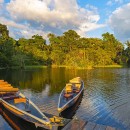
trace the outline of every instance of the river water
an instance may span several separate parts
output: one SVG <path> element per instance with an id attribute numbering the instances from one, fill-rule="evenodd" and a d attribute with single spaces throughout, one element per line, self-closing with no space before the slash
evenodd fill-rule
<path id="1" fill-rule="evenodd" d="M 41 111 L 46 112 L 52 114 L 58 115 L 57 108 L 58 98 L 61 91 L 69 80 L 74 77 L 79 76 L 84 80 L 85 85 L 85 89 L 83 95 L 82 100 L 75 114 L 77 118 L 93 122 L 104 125 L 108 125 L 114 127 L 125 130 L 130 128 L 130 68 L 117 68 L 119 69 L 111 68 L 107 68 L 87 70 L 79 70 L 60 68 L 44 68 L 43 69 L 39 69 L 17 70 L 0 70 L 0 79 L 4 79 L 10 83 L 14 86 L 19 88 L 21 92 L 33 101 L 41 110 Z M 5 130 L 13 130 L 4 119 L 0 115 L 0 129 Z"/>

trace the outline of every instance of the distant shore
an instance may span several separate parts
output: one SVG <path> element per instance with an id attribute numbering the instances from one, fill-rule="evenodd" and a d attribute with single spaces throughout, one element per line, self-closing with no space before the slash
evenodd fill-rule
<path id="1" fill-rule="evenodd" d="M 102 66 L 104 65 L 96 66 L 91 67 L 93 66 L 81 67 L 74 67 L 70 66 L 58 65 L 47 66 L 43 65 L 45 66 L 41 65 L 32 65 L 30 66 L 26 66 L 23 68 L 22 68 L 18 66 L 14 66 L 10 68 L 8 68 L 9 69 L 30 69 L 43 68 L 49 68 L 47 67 L 54 68 L 60 68 L 73 69 L 86 69 L 90 70 L 88 69 L 102 68 L 123 68 L 127 66 L 119 65 L 108 65 Z M 7 68 L 1 68 L 0 66 L 0 70 L 5 69 L 7 69 Z"/>
<path id="2" fill-rule="evenodd" d="M 95 66 L 95 68 L 124 68 L 126 66 L 120 65 L 108 65 L 104 66 L 100 65 L 102 66 Z"/>
<path id="3" fill-rule="evenodd" d="M 104 65 L 98 66 L 91 66 L 83 67 L 79 67 L 65 66 L 58 66 L 54 65 L 56 66 L 52 66 L 52 68 L 56 68 L 63 67 L 69 69 L 88 69 L 101 68 L 123 68 L 127 66 L 119 65 L 108 65 L 102 66 Z"/>

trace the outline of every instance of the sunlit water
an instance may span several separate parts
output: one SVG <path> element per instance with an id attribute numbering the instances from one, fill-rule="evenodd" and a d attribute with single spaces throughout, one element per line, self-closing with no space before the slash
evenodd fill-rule
<path id="1" fill-rule="evenodd" d="M 119 128 L 120 129 L 130 129 L 130 68 L 116 69 L 104 69 L 82 70 L 74 70 L 62 68 L 48 69 L 40 69 L 18 70 L 11 70 L 13 71 L 5 70 L 0 70 L 0 79 L 4 79 L 10 83 L 14 86 L 19 88 L 21 92 L 33 101 L 41 110 L 41 111 L 53 114 L 58 115 L 57 108 L 58 98 L 61 91 L 69 80 L 74 77 L 79 76 L 83 79 L 85 84 L 85 88 L 81 104 L 76 112 L 76 117 L 82 119 L 89 121 L 95 122 L 99 124 L 107 125 Z M 12 128 L 6 123 L 4 119 L 0 115 L 0 129 L 5 130 L 11 130 Z"/>

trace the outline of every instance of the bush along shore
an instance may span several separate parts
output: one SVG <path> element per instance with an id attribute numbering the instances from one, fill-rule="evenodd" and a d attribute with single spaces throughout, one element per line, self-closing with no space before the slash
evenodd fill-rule
<path id="1" fill-rule="evenodd" d="M 24 38 L 20 38 L 16 40 L 9 36 L 9 32 L 6 25 L 4 25 L 0 24 L 0 69 L 5 68 L 42 68 L 42 66 L 63 67 L 69 68 L 90 69 L 100 67 L 120 67 L 130 65 L 130 42 L 126 40 L 126 46 L 125 48 L 123 43 L 122 43 L 117 39 L 116 39 L 114 35 L 107 32 L 103 34 L 102 33 L 102 38 L 90 38 L 82 37 L 79 35 L 73 30 L 69 30 L 65 32 L 60 36 L 58 36 L 52 33 L 48 34 L 49 42 L 49 44 L 46 43 L 46 39 L 39 35 L 35 35 L 33 36 L 29 39 Z"/>

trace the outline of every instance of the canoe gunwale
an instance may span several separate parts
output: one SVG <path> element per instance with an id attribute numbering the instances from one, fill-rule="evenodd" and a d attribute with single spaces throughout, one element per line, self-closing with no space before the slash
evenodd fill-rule
<path id="1" fill-rule="evenodd" d="M 60 106 L 61 98 L 65 89 L 65 87 L 60 94 L 58 104 L 58 109 L 61 109 L 58 111 L 62 112 L 66 106 L 74 100 L 76 99 L 77 102 L 77 99 L 75 98 L 78 98 L 82 92 L 84 88 L 84 83 L 82 79 L 81 81 L 81 87 L 82 87 L 80 91 L 78 92 L 76 96 L 71 99 L 67 102 L 61 107 Z"/>
<path id="2" fill-rule="evenodd" d="M 9 106 L 11 108 L 15 110 L 18 112 L 22 113 L 23 115 L 26 115 L 34 119 L 43 124 L 43 125 L 50 125 L 50 121 L 38 108 L 30 99 L 29 101 L 35 107 L 35 109 L 37 109 L 37 111 L 39 111 L 40 113 L 42 113 L 43 116 L 43 118 L 45 117 L 48 121 L 45 121 L 42 119 L 39 118 L 39 117 L 37 117 L 35 115 L 33 115 L 23 110 L 21 110 L 20 109 L 8 103 L 9 103 L 2 99 L 2 98 L 0 98 L 0 101 L 4 105 L 4 107 L 7 107 L 5 105 Z M 25 97 L 22 93 L 19 93 L 20 96 Z M 9 109 L 9 108 L 6 108 L 6 109 Z M 22 118 L 22 115 L 21 118 Z M 13 113 L 13 111 L 12 112 Z M 4 104 L 5 104 L 5 105 Z M 20 115 L 19 116 L 20 116 Z M 24 119 L 24 118 L 23 118 Z"/>

